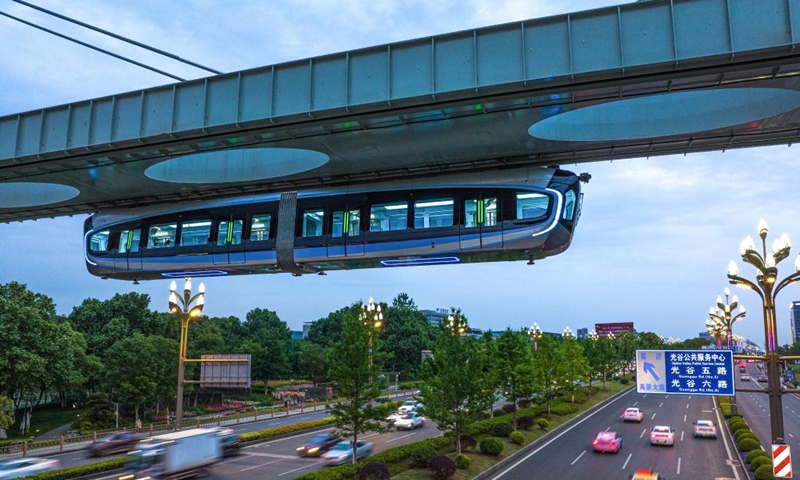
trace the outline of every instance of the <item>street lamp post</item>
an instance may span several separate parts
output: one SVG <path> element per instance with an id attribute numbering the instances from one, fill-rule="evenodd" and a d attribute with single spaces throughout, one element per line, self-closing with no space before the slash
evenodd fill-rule
<path id="1" fill-rule="evenodd" d="M 705 324 L 708 332 L 715 340 L 716 348 L 721 350 L 722 346 L 722 340 L 726 335 L 726 329 L 721 319 L 717 318 L 709 318 L 711 319 L 706 319 Z"/>
<path id="2" fill-rule="evenodd" d="M 766 241 L 768 227 L 762 219 L 758 226 L 758 232 L 762 245 L 762 253 L 758 252 L 752 237 L 748 236 L 741 243 L 741 259 L 756 268 L 756 283 L 739 276 L 737 264 L 733 261 L 729 263 L 727 275 L 731 284 L 746 287 L 756 292 L 762 301 L 765 335 L 765 363 L 767 367 L 768 391 L 770 402 L 770 415 L 772 439 L 773 444 L 784 443 L 783 415 L 780 376 L 780 360 L 778 346 L 775 305 L 776 296 L 785 287 L 800 280 L 800 255 L 796 260 L 794 273 L 779 281 L 777 264 L 789 256 L 791 247 L 788 237 L 785 233 L 773 242 L 773 252 L 767 252 Z"/>
<path id="3" fill-rule="evenodd" d="M 175 429 L 180 429 L 183 413 L 183 400 L 185 364 L 187 360 L 186 355 L 188 332 L 188 326 L 191 319 L 197 317 L 202 313 L 204 306 L 204 301 L 205 287 L 203 283 L 200 284 L 197 294 L 192 295 L 192 287 L 190 278 L 186 278 L 183 292 L 183 296 L 179 296 L 176 291 L 177 287 L 176 282 L 172 281 L 170 286 L 169 305 L 170 311 L 179 317 L 181 323 L 180 336 L 178 381 L 177 387 L 176 420 Z"/>
<path id="4" fill-rule="evenodd" d="M 717 296 L 716 307 L 710 307 L 709 314 L 710 318 L 714 320 L 718 320 L 723 323 L 726 331 L 726 349 L 732 349 L 732 324 L 746 316 L 745 306 L 740 306 L 736 295 L 735 294 L 729 302 L 730 292 L 729 288 L 725 288 L 724 292 L 725 298 L 724 303 L 721 296 Z M 734 316 L 732 312 L 738 308 L 740 312 Z"/>
<path id="5" fill-rule="evenodd" d="M 371 296 L 367 305 L 362 305 L 361 319 L 364 325 L 369 328 L 369 336 L 368 345 L 370 376 L 370 381 L 372 381 L 373 357 L 373 331 L 382 327 L 383 323 L 383 316 L 380 304 L 375 304 Z"/>
<path id="6" fill-rule="evenodd" d="M 534 350 L 538 352 L 538 340 L 542 338 L 544 332 L 540 328 L 536 322 L 535 321 L 529 330 L 529 335 L 533 338 L 534 342 Z"/>
<path id="7" fill-rule="evenodd" d="M 562 334 L 563 338 L 567 339 L 572 338 L 574 338 L 573 332 L 569 326 L 567 326 L 564 330 Z"/>
<path id="8" fill-rule="evenodd" d="M 447 324 L 450 330 L 458 337 L 459 337 L 467 331 L 468 327 L 466 318 L 464 317 L 459 309 L 453 308 L 451 312 L 447 318 Z"/>

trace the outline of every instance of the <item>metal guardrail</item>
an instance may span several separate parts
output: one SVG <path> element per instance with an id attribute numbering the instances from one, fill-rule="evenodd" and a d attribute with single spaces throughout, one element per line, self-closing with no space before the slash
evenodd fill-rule
<path id="1" fill-rule="evenodd" d="M 161 422 L 149 424 L 146 428 L 136 429 L 125 428 L 117 430 L 98 431 L 88 435 L 63 435 L 56 439 L 39 441 L 33 441 L 21 440 L 17 443 L 0 447 L 0 461 L 18 457 L 37 456 L 81 450 L 87 447 L 93 442 L 104 435 L 121 431 L 132 431 L 139 434 L 144 438 L 163 433 L 167 433 L 175 430 L 174 423 Z M 255 408 L 251 410 L 240 411 L 230 415 L 220 415 L 208 414 L 183 420 L 182 424 L 183 428 L 191 428 L 229 426 L 269 419 L 280 418 L 326 410 L 324 402 L 308 406 Z M 403 390 L 387 394 L 388 399 L 414 394 L 415 390 Z"/>

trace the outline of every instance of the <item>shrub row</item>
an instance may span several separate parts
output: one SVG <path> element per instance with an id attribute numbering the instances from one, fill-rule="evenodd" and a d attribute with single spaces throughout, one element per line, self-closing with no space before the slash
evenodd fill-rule
<path id="1" fill-rule="evenodd" d="M 122 468 L 131 459 L 128 457 L 121 457 L 108 460 L 102 461 L 80 466 L 71 467 L 43 472 L 26 477 L 27 479 L 36 480 L 57 480 L 75 478 L 105 472 Z"/>
<path id="2" fill-rule="evenodd" d="M 259 430 L 259 431 L 240 434 L 241 440 L 245 442 L 274 437 L 280 435 L 292 433 L 297 431 L 310 429 L 327 425 L 333 423 L 333 418 L 331 417 L 321 419 L 312 421 L 304 422 Z"/>
<path id="3" fill-rule="evenodd" d="M 718 400 L 723 413 L 729 420 L 729 427 L 736 441 L 737 446 L 740 451 L 746 452 L 745 459 L 749 465 L 749 469 L 754 472 L 754 480 L 771 480 L 773 479 L 771 454 L 763 449 L 759 440 L 741 415 L 732 416 L 730 413 L 730 398 L 721 396 Z"/>

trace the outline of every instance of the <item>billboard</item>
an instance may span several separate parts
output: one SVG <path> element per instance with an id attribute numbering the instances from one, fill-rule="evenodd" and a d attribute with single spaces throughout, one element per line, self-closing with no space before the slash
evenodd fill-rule
<path id="1" fill-rule="evenodd" d="M 626 331 L 634 332 L 634 326 L 633 322 L 618 322 L 616 323 L 599 323 L 595 324 L 595 331 L 597 335 L 603 337 L 607 336 L 611 333 L 617 338 L 621 332 Z"/>
<path id="2" fill-rule="evenodd" d="M 249 354 L 207 354 L 201 356 L 201 371 L 200 386 L 204 388 L 236 388 L 249 389 L 251 386 L 251 363 Z"/>

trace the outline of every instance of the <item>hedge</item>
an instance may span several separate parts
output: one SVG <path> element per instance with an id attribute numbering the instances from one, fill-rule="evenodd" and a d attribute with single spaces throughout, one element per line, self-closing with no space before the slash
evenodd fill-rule
<path id="1" fill-rule="evenodd" d="M 430 460 L 437 455 L 437 450 L 427 445 L 421 445 L 415 449 L 412 453 L 412 465 L 415 467 L 423 467 L 427 466 Z"/>
<path id="2" fill-rule="evenodd" d="M 737 444 L 740 450 L 749 452 L 750 451 L 761 448 L 760 442 L 751 438 L 746 438 Z"/>
<path id="3" fill-rule="evenodd" d="M 379 462 L 369 462 L 358 471 L 358 480 L 389 480 L 391 475 L 386 464 Z"/>
<path id="4" fill-rule="evenodd" d="M 121 457 L 94 463 L 78 466 L 48 471 L 39 473 L 26 477 L 27 479 L 36 480 L 56 480 L 74 478 L 123 468 L 130 459 L 130 457 Z"/>
<path id="5" fill-rule="evenodd" d="M 754 450 L 748 453 L 746 457 L 746 462 L 750 463 L 756 458 L 761 456 L 766 457 L 771 459 L 771 457 L 770 453 L 764 450 Z"/>
<path id="6" fill-rule="evenodd" d="M 776 477 L 773 476 L 773 468 L 771 464 L 769 465 L 763 465 L 756 469 L 755 474 L 755 480 L 772 480 Z"/>
<path id="7" fill-rule="evenodd" d="M 759 457 L 754 458 L 752 462 L 750 462 L 750 470 L 755 472 L 760 466 L 764 465 L 768 465 L 772 466 L 772 461 L 771 457 L 761 456 L 757 456 Z M 758 451 L 763 451 L 762 449 Z"/>
<path id="8" fill-rule="evenodd" d="M 280 435 L 292 433 L 297 431 L 310 429 L 324 426 L 332 424 L 334 420 L 332 417 L 328 417 L 322 419 L 294 424 L 259 430 L 260 431 L 243 433 L 239 435 L 242 441 L 247 442 L 261 439 L 274 437 Z"/>

